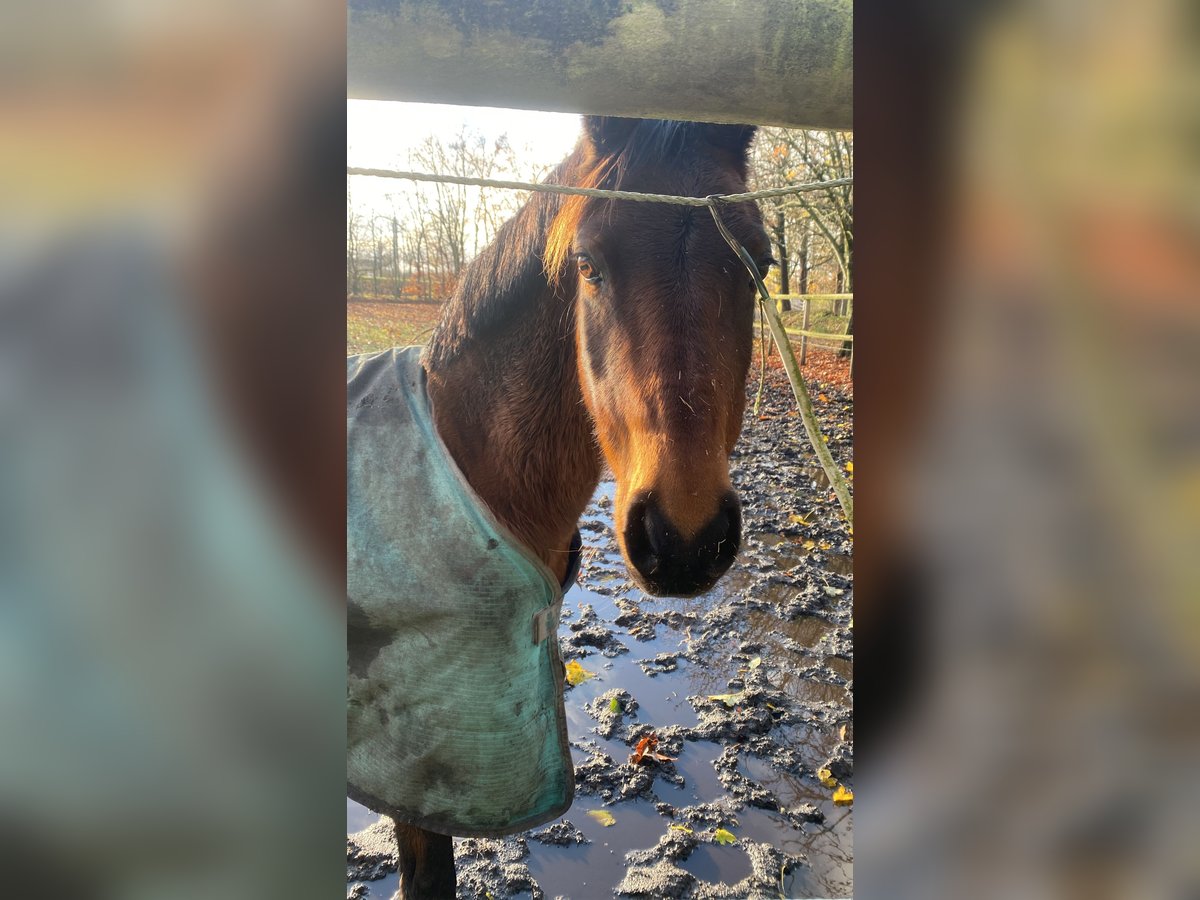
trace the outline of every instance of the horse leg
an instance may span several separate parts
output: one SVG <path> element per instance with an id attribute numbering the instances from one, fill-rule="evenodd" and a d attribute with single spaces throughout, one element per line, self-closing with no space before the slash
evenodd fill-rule
<path id="1" fill-rule="evenodd" d="M 400 877 L 399 900 L 452 900 L 456 895 L 456 878 L 454 862 L 452 837 L 432 832 L 407 824 L 396 821 L 395 826 L 398 850 L 398 864 Z"/>

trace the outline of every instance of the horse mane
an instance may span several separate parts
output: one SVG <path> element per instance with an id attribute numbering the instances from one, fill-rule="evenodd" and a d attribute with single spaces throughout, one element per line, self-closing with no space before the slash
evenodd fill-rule
<path id="1" fill-rule="evenodd" d="M 492 242 L 468 264 L 425 351 L 425 365 L 442 366 L 457 357 L 468 340 L 487 336 L 512 316 L 515 303 L 528 302 L 550 288 L 561 295 L 575 232 L 584 218 L 600 212 L 612 200 L 538 192 L 500 228 Z M 669 167 L 682 161 L 702 143 L 740 145 L 737 159 L 745 172 L 744 147 L 753 128 L 742 134 L 741 127 L 669 120 L 631 120 L 629 133 L 616 148 L 602 149 L 584 136 L 570 155 L 551 172 L 545 182 L 611 190 L 622 190 L 628 173 L 649 165 Z"/>

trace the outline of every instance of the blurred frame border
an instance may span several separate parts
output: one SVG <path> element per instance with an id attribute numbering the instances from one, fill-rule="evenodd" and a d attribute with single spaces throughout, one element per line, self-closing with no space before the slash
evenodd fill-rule
<path id="1" fill-rule="evenodd" d="M 1200 887 L 1196 700 L 1200 692 L 1200 308 L 1199 17 L 1184 3 L 930 2 L 856 4 L 857 286 L 863 308 L 856 352 L 856 588 L 856 896 L 1193 896 Z"/>
<path id="2" fill-rule="evenodd" d="M 109 2 L 5 9 L 0 26 L 0 198 L 0 656 L 0 877 L 9 895 L 193 897 L 338 896 L 344 889 L 344 372 L 345 8 L 339 4 Z"/>

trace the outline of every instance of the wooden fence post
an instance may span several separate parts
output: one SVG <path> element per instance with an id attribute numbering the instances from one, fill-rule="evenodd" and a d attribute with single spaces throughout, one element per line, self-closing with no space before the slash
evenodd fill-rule
<path id="1" fill-rule="evenodd" d="M 806 294 L 802 300 L 803 307 L 802 330 L 806 332 L 809 330 L 810 320 L 810 308 L 809 299 Z M 806 357 L 808 337 L 805 335 L 801 337 L 801 344 L 800 365 L 803 366 L 806 362 Z"/>

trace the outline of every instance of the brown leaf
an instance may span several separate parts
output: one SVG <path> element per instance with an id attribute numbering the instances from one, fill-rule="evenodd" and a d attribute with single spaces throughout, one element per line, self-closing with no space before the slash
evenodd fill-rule
<path id="1" fill-rule="evenodd" d="M 640 764 L 642 760 L 648 753 L 653 754 L 657 745 L 657 737 L 653 732 L 640 739 L 630 760 L 631 764 L 636 765 Z"/>

